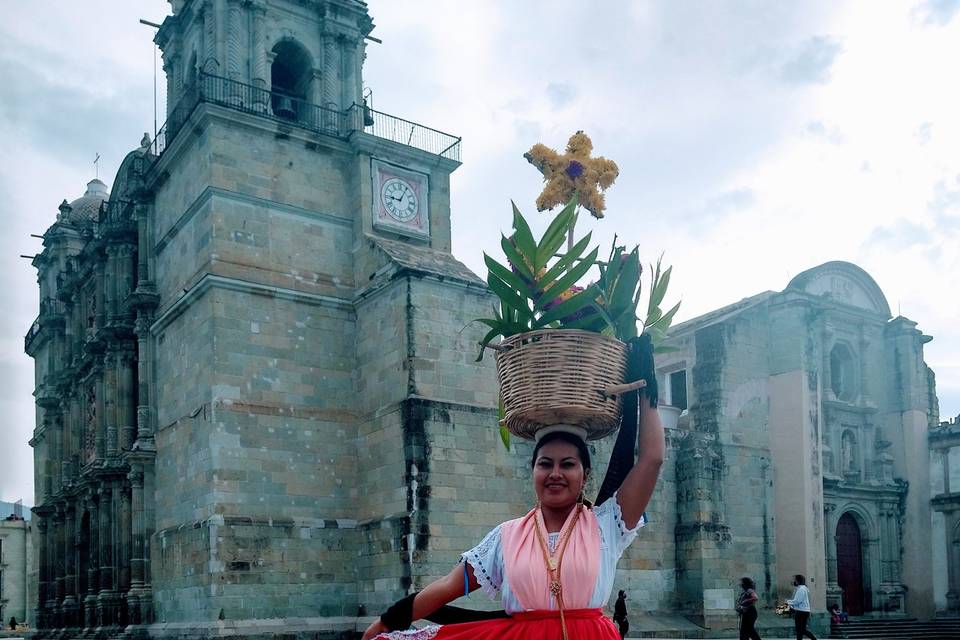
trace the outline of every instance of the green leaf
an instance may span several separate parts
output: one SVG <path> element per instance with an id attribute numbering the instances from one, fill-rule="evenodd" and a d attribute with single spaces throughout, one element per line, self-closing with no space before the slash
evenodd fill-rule
<path id="1" fill-rule="evenodd" d="M 622 260 L 619 275 L 607 301 L 612 316 L 617 317 L 626 312 L 632 312 L 635 317 L 635 307 L 631 307 L 640 278 L 640 265 L 638 256 L 635 249 L 626 260 Z"/>
<path id="2" fill-rule="evenodd" d="M 546 230 L 537 248 L 535 268 L 537 270 L 546 265 L 566 239 L 567 232 L 575 221 L 577 200 L 575 196 L 557 215 Z"/>
<path id="3" fill-rule="evenodd" d="M 529 264 L 533 265 L 533 259 L 536 255 L 537 251 L 537 245 L 533 235 L 527 222 L 513 201 L 511 201 L 513 212 L 513 227 L 515 231 L 514 238 L 520 253 L 529 259 Z"/>
<path id="4" fill-rule="evenodd" d="M 479 341 L 480 348 L 478 356 L 475 362 L 479 362 L 482 361 L 487 345 L 497 336 L 502 334 L 500 328 L 493 328 Z"/>
<path id="5" fill-rule="evenodd" d="M 495 275 L 506 284 L 516 290 L 522 296 L 527 298 L 531 297 L 531 293 L 528 284 L 509 269 L 500 264 L 484 252 L 484 259 L 489 271 Z"/>
<path id="6" fill-rule="evenodd" d="M 665 296 L 669 283 L 672 270 L 672 265 L 664 271 L 656 285 L 651 292 L 651 302 L 655 302 L 656 306 L 659 306 L 662 302 Z"/>
<path id="7" fill-rule="evenodd" d="M 586 236 L 579 241 L 565 254 L 560 257 L 555 264 L 551 266 L 539 280 L 540 287 L 544 288 L 548 286 L 564 271 L 572 264 L 579 259 L 586 248 L 592 236 L 592 232 L 589 232 Z"/>
<path id="8" fill-rule="evenodd" d="M 592 268 L 598 253 L 598 248 L 594 248 L 592 252 L 583 260 L 572 268 L 559 279 L 547 290 L 539 297 L 535 303 L 536 307 L 542 309 L 543 307 L 541 303 L 546 304 L 553 300 L 577 282 Z"/>
<path id="9" fill-rule="evenodd" d="M 505 447 L 509 452 L 510 448 L 510 432 L 504 424 L 499 424 L 499 432 L 501 440 Z"/>
<path id="10" fill-rule="evenodd" d="M 648 324 L 645 326 L 662 328 L 666 332 L 669 328 L 675 315 L 679 308 L 681 303 L 679 301 L 677 304 L 659 318 L 652 322 L 650 322 L 648 318 Z"/>
<path id="11" fill-rule="evenodd" d="M 531 281 L 534 279 L 533 275 L 528 264 L 533 264 L 533 258 L 525 260 L 523 256 L 511 242 L 507 237 L 502 235 L 501 243 L 501 247 L 511 265 L 519 271 L 521 275 Z"/>
<path id="12" fill-rule="evenodd" d="M 534 324 L 533 329 L 541 328 L 550 323 L 568 316 L 582 308 L 591 304 L 598 294 L 598 290 L 596 286 L 591 286 L 573 296 L 550 310 L 541 316 Z"/>
<path id="13" fill-rule="evenodd" d="M 489 273 L 487 280 L 490 289 L 505 303 L 519 313 L 518 318 L 521 322 L 530 320 L 532 316 L 526 300 L 519 295 L 514 289 L 505 283 L 493 273 Z M 504 316 L 508 316 L 505 311 Z"/>

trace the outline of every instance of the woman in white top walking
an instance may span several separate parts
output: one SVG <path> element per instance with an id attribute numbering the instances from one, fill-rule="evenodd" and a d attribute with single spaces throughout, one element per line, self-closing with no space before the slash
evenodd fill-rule
<path id="1" fill-rule="evenodd" d="M 793 582 L 795 587 L 795 591 L 792 598 L 786 600 L 786 604 L 790 606 L 794 611 L 794 616 L 796 636 L 796 640 L 803 640 L 804 636 L 812 640 L 817 640 L 816 636 L 806 628 L 811 609 L 810 604 L 809 591 L 805 584 L 805 577 L 800 574 L 795 574 Z"/>

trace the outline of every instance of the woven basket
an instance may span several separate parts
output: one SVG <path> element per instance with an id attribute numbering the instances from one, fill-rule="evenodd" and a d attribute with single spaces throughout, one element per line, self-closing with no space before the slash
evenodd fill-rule
<path id="1" fill-rule="evenodd" d="M 524 439 L 533 439 L 537 430 L 546 426 L 565 424 L 586 428 L 590 440 L 601 438 L 616 431 L 619 427 L 622 409 L 621 395 L 609 396 L 603 392 L 623 383 L 626 369 L 627 346 L 618 340 L 588 331 L 552 329 L 522 333 L 503 339 L 497 348 L 496 359 L 501 392 L 505 408 L 505 424 L 511 433 Z"/>

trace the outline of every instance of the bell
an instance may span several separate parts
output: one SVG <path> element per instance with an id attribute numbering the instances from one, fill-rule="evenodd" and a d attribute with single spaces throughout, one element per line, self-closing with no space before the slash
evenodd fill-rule
<path id="1" fill-rule="evenodd" d="M 291 98 L 287 96 L 279 95 L 274 112 L 277 116 L 287 119 L 296 119 L 296 114 L 293 103 Z"/>

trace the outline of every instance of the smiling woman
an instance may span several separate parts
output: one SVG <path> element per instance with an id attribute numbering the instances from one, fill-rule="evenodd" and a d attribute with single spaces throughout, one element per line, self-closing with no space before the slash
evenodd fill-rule
<path id="1" fill-rule="evenodd" d="M 602 613 L 612 590 L 618 560 L 646 523 L 643 513 L 656 485 L 665 450 L 664 432 L 647 387 L 639 391 L 639 417 L 638 442 L 640 455 L 611 498 L 595 506 L 584 499 L 584 489 L 592 467 L 584 429 L 559 424 L 539 430 L 531 462 L 533 484 L 538 504 L 522 517 L 498 525 L 475 547 L 464 553 L 450 573 L 394 605 L 366 630 L 363 639 L 380 638 L 415 640 L 431 638 L 516 640 L 545 637 L 619 639 L 616 628 Z M 477 589 L 500 600 L 505 612 L 492 619 L 477 620 L 406 631 L 415 619 L 440 619 L 434 614 L 450 601 Z M 653 351 L 648 339 L 631 348 L 631 369 L 642 372 L 644 379 L 653 379 Z"/>

